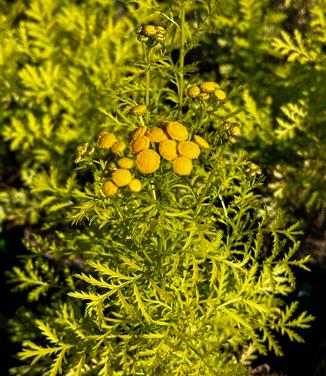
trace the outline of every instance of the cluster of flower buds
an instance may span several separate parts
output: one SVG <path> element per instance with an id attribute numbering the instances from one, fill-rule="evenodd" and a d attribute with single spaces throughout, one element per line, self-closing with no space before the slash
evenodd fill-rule
<path id="1" fill-rule="evenodd" d="M 85 142 L 83 142 L 76 147 L 75 158 L 75 163 L 79 163 L 85 157 L 90 155 L 94 153 L 95 149 L 94 147 L 89 145 L 89 143 Z"/>
<path id="2" fill-rule="evenodd" d="M 260 167 L 256 164 L 252 162 L 250 162 L 246 170 L 249 175 L 252 176 L 261 175 L 262 173 L 262 171 Z"/>
<path id="3" fill-rule="evenodd" d="M 211 98 L 216 99 L 222 102 L 226 99 L 226 94 L 220 87 L 218 83 L 214 82 L 204 82 L 197 85 L 194 85 L 189 88 L 187 93 L 190 98 L 202 101 L 206 101 L 210 99 Z"/>
<path id="4" fill-rule="evenodd" d="M 239 124 L 234 122 L 228 123 L 230 122 L 225 122 L 222 124 L 222 128 L 226 131 L 230 138 L 229 138 L 232 143 L 235 143 L 237 140 L 241 135 L 241 129 Z"/>
<path id="5" fill-rule="evenodd" d="M 143 25 L 137 28 L 136 30 L 137 38 L 140 42 L 145 43 L 155 44 L 156 43 L 163 43 L 165 39 L 166 34 L 166 30 L 165 28 L 161 26 L 157 26 L 149 24 L 150 25 Z"/>

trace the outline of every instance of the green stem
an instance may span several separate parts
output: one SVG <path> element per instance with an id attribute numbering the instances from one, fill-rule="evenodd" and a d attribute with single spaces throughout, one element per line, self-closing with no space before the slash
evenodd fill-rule
<path id="1" fill-rule="evenodd" d="M 209 174 L 208 179 L 206 183 L 206 185 L 198 199 L 197 208 L 197 209 L 194 216 L 196 219 L 199 214 L 200 214 L 202 207 L 202 203 L 204 202 L 206 195 L 208 191 L 211 187 L 211 183 L 213 179 L 215 174 L 216 174 L 216 170 L 219 163 L 219 155 L 221 154 L 221 150 L 219 150 L 218 155 L 215 156 L 216 160 Z"/>
<path id="2" fill-rule="evenodd" d="M 180 9 L 180 44 L 179 65 L 179 93 L 178 91 L 179 97 L 178 113 L 179 119 L 182 114 L 183 99 L 184 91 L 184 69 L 185 47 L 185 4 L 181 2 Z"/>
<path id="3" fill-rule="evenodd" d="M 149 101 L 150 81 L 150 63 L 151 65 L 150 54 L 151 50 L 149 47 L 145 46 L 144 47 L 144 54 L 146 67 L 145 78 L 145 104 L 147 108 L 146 117 L 146 121 L 148 124 L 149 118 L 149 110 L 148 112 L 149 106 Z"/>

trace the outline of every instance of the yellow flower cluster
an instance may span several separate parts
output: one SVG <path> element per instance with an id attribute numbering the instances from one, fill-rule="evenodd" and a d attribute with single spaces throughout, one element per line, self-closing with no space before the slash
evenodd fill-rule
<path id="1" fill-rule="evenodd" d="M 133 166 L 134 162 L 132 159 L 125 157 L 118 159 L 117 164 L 120 168 L 114 168 L 111 175 L 111 179 L 105 180 L 102 186 L 102 191 L 105 196 L 111 197 L 115 196 L 119 188 L 126 187 L 132 192 L 139 192 L 142 188 L 142 182 L 138 179 L 134 178 L 130 170 Z"/>
<path id="2" fill-rule="evenodd" d="M 208 148 L 209 145 L 205 139 L 197 135 L 194 136 L 193 141 L 188 140 L 189 136 L 187 128 L 181 123 L 174 121 L 163 121 L 161 126 L 149 129 L 142 127 L 137 128 L 131 135 L 131 152 L 136 155 L 136 167 L 139 172 L 143 174 L 149 174 L 154 172 L 159 168 L 161 159 L 162 158 L 168 161 L 172 162 L 172 166 L 175 173 L 181 176 L 190 175 L 192 171 L 192 160 L 198 158 L 200 154 L 200 148 Z M 151 144 L 153 144 L 153 148 L 151 150 Z"/>
<path id="3" fill-rule="evenodd" d="M 102 130 L 95 136 L 98 148 L 108 150 L 118 159 L 114 162 L 110 162 L 107 167 L 108 170 L 112 171 L 111 178 L 105 181 L 102 186 L 102 191 L 105 196 L 112 197 L 116 195 L 119 188 L 127 186 L 131 192 L 139 192 L 142 188 L 142 184 L 139 179 L 135 179 L 130 171 L 134 165 L 133 159 L 123 156 L 127 146 L 126 142 L 123 140 L 118 140 L 115 134 L 106 130 Z"/>
<path id="4" fill-rule="evenodd" d="M 191 141 L 189 135 L 187 128 L 181 123 L 174 121 L 163 121 L 160 127 L 148 128 L 144 126 L 136 128 L 132 133 L 130 139 L 130 150 L 128 150 L 126 142 L 118 139 L 114 133 L 102 129 L 96 136 L 97 144 L 98 148 L 108 150 L 114 157 L 108 163 L 107 170 L 111 172 L 111 177 L 103 182 L 102 191 L 105 196 L 111 197 L 115 196 L 120 188 L 127 187 L 132 192 L 138 192 L 142 189 L 142 185 L 141 181 L 133 176 L 131 170 L 135 167 L 138 172 L 142 174 L 149 174 L 153 173 L 159 169 L 161 163 L 161 159 L 171 162 L 173 170 L 177 175 L 186 176 L 191 174 L 193 167 L 193 160 L 198 158 L 202 148 L 209 148 L 207 141 L 199 135 L 195 135 Z"/>
<path id="5" fill-rule="evenodd" d="M 136 29 L 137 38 L 140 42 L 144 43 L 151 42 L 161 43 L 165 41 L 166 32 L 165 28 L 161 26 L 157 26 L 149 24 L 147 25 L 143 25 Z"/>
<path id="6" fill-rule="evenodd" d="M 187 92 L 189 97 L 202 101 L 206 101 L 212 98 L 218 99 L 218 100 L 223 102 L 226 98 L 226 93 L 220 88 L 219 83 L 207 81 L 209 82 L 204 82 L 190 87 Z"/>

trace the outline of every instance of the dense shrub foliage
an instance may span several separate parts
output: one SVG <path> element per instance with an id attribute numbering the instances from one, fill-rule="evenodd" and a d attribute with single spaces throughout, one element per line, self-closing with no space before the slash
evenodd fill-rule
<path id="1" fill-rule="evenodd" d="M 322 210 L 325 202 L 325 109 L 321 99 L 326 97 L 325 54 L 326 30 L 323 0 L 312 0 L 307 2 L 277 1 L 207 0 L 190 1 L 35 0 L 8 2 L 2 6 L 0 24 L 0 134 L 1 160 L 0 223 L 2 227 L 24 225 L 26 253 L 7 275 L 15 289 L 26 292 L 26 300 L 11 322 L 11 338 L 23 346 L 18 355 L 23 364 L 10 370 L 12 375 L 247 375 L 253 358 L 272 352 L 283 355 L 278 339 L 282 335 L 301 343 L 301 329 L 308 327 L 313 316 L 298 310 L 297 302 L 289 302 L 288 297 L 295 288 L 295 268 L 308 269 L 309 257 L 301 258 L 295 255 L 300 246 L 298 219 L 307 227 Z"/>

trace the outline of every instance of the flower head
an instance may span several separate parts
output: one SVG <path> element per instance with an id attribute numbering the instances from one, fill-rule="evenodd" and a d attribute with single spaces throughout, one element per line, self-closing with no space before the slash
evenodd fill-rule
<path id="1" fill-rule="evenodd" d="M 151 141 L 155 143 L 159 143 L 160 142 L 168 139 L 167 135 L 165 133 L 161 128 L 156 127 L 151 129 L 146 133 L 146 135 L 150 140 Z"/>
<path id="2" fill-rule="evenodd" d="M 157 33 L 157 29 L 155 25 L 144 25 L 142 29 L 142 34 L 148 37 L 151 37 L 156 35 Z"/>
<path id="3" fill-rule="evenodd" d="M 110 180 L 106 180 L 103 184 L 102 187 L 102 191 L 104 195 L 110 197 L 114 196 L 117 192 L 118 191 L 118 187 L 111 181 Z"/>
<path id="4" fill-rule="evenodd" d="M 194 138 L 195 143 L 198 144 L 200 148 L 209 148 L 209 144 L 208 143 L 205 139 L 198 135 L 195 135 Z"/>
<path id="5" fill-rule="evenodd" d="M 102 128 L 102 129 L 97 132 L 94 138 L 94 139 L 97 143 L 99 139 L 104 135 L 109 133 L 109 131 L 105 129 Z"/>
<path id="6" fill-rule="evenodd" d="M 191 159 L 190 159 L 186 157 L 177 157 L 173 162 L 173 169 L 176 174 L 182 176 L 186 176 L 191 174 L 193 166 L 192 163 Z"/>
<path id="7" fill-rule="evenodd" d="M 135 162 L 131 159 L 126 157 L 122 158 L 120 158 L 117 162 L 118 166 L 123 169 L 131 169 L 133 167 L 134 163 Z"/>
<path id="8" fill-rule="evenodd" d="M 196 85 L 193 86 L 189 88 L 187 93 L 189 97 L 193 98 L 197 98 L 201 92 L 200 88 Z"/>
<path id="9" fill-rule="evenodd" d="M 214 95 L 218 100 L 223 101 L 226 99 L 226 94 L 223 90 L 219 89 L 218 89 L 214 91 Z"/>
<path id="10" fill-rule="evenodd" d="M 105 132 L 98 140 L 97 143 L 98 147 L 105 149 L 109 149 L 114 145 L 116 141 L 116 137 L 114 133 Z"/>
<path id="11" fill-rule="evenodd" d="M 204 93 L 213 93 L 217 88 L 218 90 L 219 86 L 216 82 L 204 82 L 200 84 L 199 85 L 200 90 Z"/>
<path id="12" fill-rule="evenodd" d="M 131 139 L 134 139 L 138 137 L 143 136 L 145 135 L 147 131 L 147 127 L 139 127 L 137 128 L 133 131 L 131 135 Z"/>
<path id="13" fill-rule="evenodd" d="M 123 153 L 126 148 L 126 143 L 122 140 L 118 141 L 112 146 L 111 152 L 115 154 L 119 154 Z"/>
<path id="14" fill-rule="evenodd" d="M 170 161 L 175 159 L 178 156 L 177 151 L 177 143 L 175 140 L 167 139 L 168 140 L 161 141 L 159 144 L 159 152 L 161 156 L 165 159 Z"/>
<path id="15" fill-rule="evenodd" d="M 148 137 L 144 136 L 141 136 L 136 138 L 132 141 L 131 148 L 132 152 L 135 154 L 136 154 L 145 149 L 148 149 L 150 145 L 150 141 Z"/>
<path id="16" fill-rule="evenodd" d="M 159 167 L 160 165 L 160 158 L 159 154 L 155 151 L 150 149 L 146 149 L 137 154 L 136 161 L 136 166 L 139 172 L 144 173 L 142 174 L 147 174 L 155 172 Z"/>
<path id="17" fill-rule="evenodd" d="M 132 176 L 130 171 L 126 169 L 120 169 L 122 168 L 118 169 L 112 173 L 112 180 L 116 186 L 121 187 L 128 185 L 132 179 Z"/>
<path id="18" fill-rule="evenodd" d="M 142 184 L 140 180 L 138 179 L 132 179 L 130 183 L 129 182 L 128 187 L 131 192 L 135 192 L 135 193 L 140 191 L 142 188 Z"/>
<path id="19" fill-rule="evenodd" d="M 200 149 L 198 145 L 194 142 L 190 141 L 185 141 L 178 144 L 177 149 L 180 155 L 186 157 L 190 159 L 196 159 L 199 157 L 200 153 Z"/>
<path id="20" fill-rule="evenodd" d="M 187 140 L 188 136 L 188 131 L 186 127 L 180 123 L 179 123 L 175 121 L 168 121 L 166 125 L 166 131 L 171 138 L 178 141 L 183 141 Z"/>

